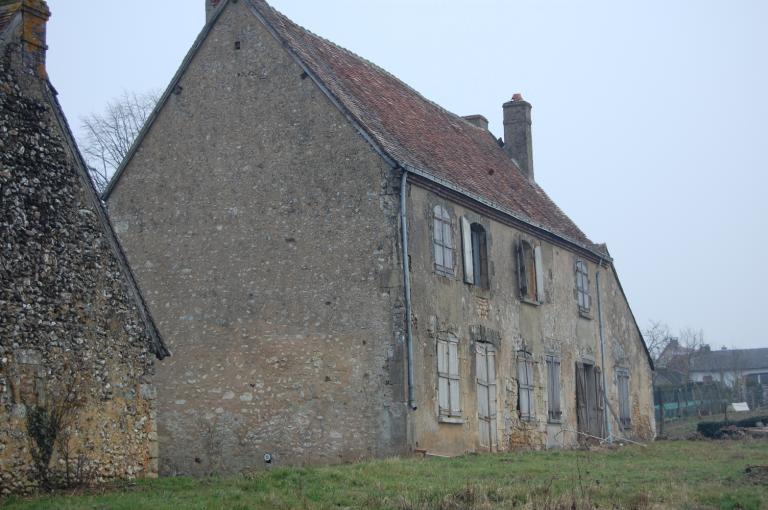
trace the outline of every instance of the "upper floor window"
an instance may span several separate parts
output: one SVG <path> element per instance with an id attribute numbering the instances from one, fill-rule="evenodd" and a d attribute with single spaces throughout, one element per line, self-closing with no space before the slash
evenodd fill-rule
<path id="1" fill-rule="evenodd" d="M 543 285 L 543 266 L 540 246 L 532 246 L 527 240 L 521 240 L 518 244 L 516 252 L 517 252 L 518 281 L 521 298 L 528 301 L 535 302 L 543 302 L 544 298 Z"/>
<path id="2" fill-rule="evenodd" d="M 588 270 L 585 262 L 581 260 L 577 260 L 575 265 L 576 287 L 576 291 L 579 309 L 581 311 L 587 313 L 590 311 L 591 302 L 590 304 L 589 283 Z"/>
<path id="3" fill-rule="evenodd" d="M 464 282 L 483 288 L 488 288 L 489 284 L 488 272 L 487 245 L 486 232 L 483 226 L 477 223 L 471 223 L 463 216 L 461 220 L 462 228 L 462 242 L 464 265 Z"/>
<path id="4" fill-rule="evenodd" d="M 534 394 L 533 371 L 533 361 L 531 353 L 521 349 L 517 354 L 517 371 L 518 393 L 518 407 L 519 415 L 522 420 L 529 421 L 533 420 L 535 416 L 534 409 Z"/>
<path id="5" fill-rule="evenodd" d="M 617 369 L 617 379 L 619 402 L 619 415 L 621 427 L 626 429 L 631 427 L 631 412 L 629 392 L 629 372 L 625 369 Z"/>
<path id="6" fill-rule="evenodd" d="M 454 276 L 454 256 L 452 224 L 450 215 L 444 207 L 438 205 L 433 208 L 433 242 L 435 262 L 435 269 L 437 273 L 446 276 Z"/>

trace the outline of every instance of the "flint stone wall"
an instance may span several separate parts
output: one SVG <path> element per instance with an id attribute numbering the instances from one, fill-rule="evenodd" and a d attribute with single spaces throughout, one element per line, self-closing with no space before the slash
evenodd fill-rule
<path id="1" fill-rule="evenodd" d="M 148 349 L 147 335 L 96 211 L 86 182 L 80 177 L 46 94 L 47 84 L 19 70 L 16 52 L 9 46 L 0 53 L 0 495 L 33 490 L 36 482 L 30 477 L 31 459 L 26 415 L 35 406 L 47 408 L 60 402 L 63 387 L 73 388 L 75 399 L 80 400 L 72 426 L 66 431 L 71 456 L 76 457 L 94 480 L 153 476 L 157 468 L 152 388 L 143 382 L 152 369 L 154 356 Z M 64 469 L 61 440 L 50 465 L 56 469 Z"/>

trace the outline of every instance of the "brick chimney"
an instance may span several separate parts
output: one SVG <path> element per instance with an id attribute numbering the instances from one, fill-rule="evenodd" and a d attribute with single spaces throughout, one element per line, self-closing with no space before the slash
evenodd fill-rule
<path id="1" fill-rule="evenodd" d="M 523 173 L 529 180 L 534 181 L 534 175 L 532 149 L 531 118 L 531 104 L 524 100 L 521 94 L 515 93 L 511 101 L 503 103 L 504 149 L 507 153 L 517 164 Z"/>
<path id="2" fill-rule="evenodd" d="M 206 10 L 206 23 L 210 21 L 217 7 L 221 4 L 223 0 L 205 0 Z"/>
<path id="3" fill-rule="evenodd" d="M 16 32 L 20 37 L 22 60 L 24 66 L 39 77 L 45 79 L 47 75 L 45 63 L 47 47 L 46 42 L 46 28 L 47 22 L 50 17 L 50 11 L 45 0 L 0 0 L 0 18 L 8 19 L 20 16 L 19 25 Z"/>

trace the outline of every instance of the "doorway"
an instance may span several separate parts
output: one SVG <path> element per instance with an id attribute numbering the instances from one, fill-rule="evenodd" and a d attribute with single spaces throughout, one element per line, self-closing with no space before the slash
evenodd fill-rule
<path id="1" fill-rule="evenodd" d="M 497 446 L 497 431 L 496 372 L 495 368 L 496 356 L 496 349 L 492 344 L 479 342 L 475 344 L 478 418 L 479 435 L 480 445 L 490 451 L 494 451 Z"/>
<path id="2" fill-rule="evenodd" d="M 605 437 L 605 413 L 601 369 L 590 362 L 576 362 L 576 394 L 578 431 L 593 437 L 579 436 L 581 441 Z"/>

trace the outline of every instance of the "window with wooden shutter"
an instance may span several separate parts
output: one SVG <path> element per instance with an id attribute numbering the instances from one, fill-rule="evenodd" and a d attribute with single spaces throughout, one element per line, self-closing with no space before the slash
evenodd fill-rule
<path id="1" fill-rule="evenodd" d="M 533 362 L 531 353 L 522 350 L 517 352 L 517 370 L 518 392 L 518 409 L 519 415 L 522 420 L 529 421 L 535 419 L 534 406 Z"/>
<path id="2" fill-rule="evenodd" d="M 435 263 L 435 269 L 437 273 L 446 276 L 452 277 L 454 273 L 453 235 L 451 218 L 449 212 L 443 207 L 438 205 L 433 208 L 433 243 Z"/>
<path id="3" fill-rule="evenodd" d="M 464 281 L 469 284 L 484 288 L 488 288 L 489 284 L 488 271 L 487 243 L 486 232 L 482 225 L 475 223 L 470 224 L 466 217 L 461 217 L 464 272 Z"/>
<path id="4" fill-rule="evenodd" d="M 625 429 L 631 428 L 631 412 L 629 388 L 629 372 L 625 369 L 617 369 L 617 378 L 619 402 L 619 415 L 621 427 Z"/>
<path id="5" fill-rule="evenodd" d="M 517 271 L 520 294 L 522 299 L 530 302 L 543 302 L 544 297 L 543 286 L 543 278 L 544 280 L 541 250 L 540 246 L 533 247 L 527 240 L 522 240 L 518 243 L 517 254 Z"/>
<path id="6" fill-rule="evenodd" d="M 575 266 L 576 287 L 576 291 L 579 310 L 583 312 L 588 313 L 591 307 L 589 289 L 589 282 L 588 271 L 586 263 L 581 260 L 577 260 Z"/>
<path id="7" fill-rule="evenodd" d="M 558 356 L 550 355 L 546 357 L 547 374 L 548 412 L 548 420 L 552 422 L 559 422 L 562 416 L 560 398 L 561 387 L 560 374 L 560 360 Z"/>
<path id="8" fill-rule="evenodd" d="M 461 416 L 460 396 L 460 387 L 458 345 L 458 338 L 452 335 L 439 338 L 437 342 L 437 357 L 439 416 L 444 417 L 457 417 Z"/>
<path id="9" fill-rule="evenodd" d="M 474 263 L 473 258 L 472 233 L 470 224 L 466 217 L 462 217 L 461 220 L 462 242 L 462 249 L 464 273 L 464 282 L 470 284 L 475 284 Z"/>

